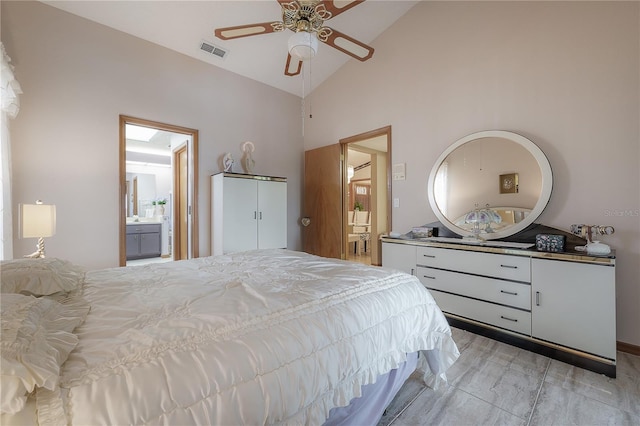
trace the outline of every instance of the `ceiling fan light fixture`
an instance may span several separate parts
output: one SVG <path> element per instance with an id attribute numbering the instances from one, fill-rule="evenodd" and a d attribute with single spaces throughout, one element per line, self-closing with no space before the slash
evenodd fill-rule
<path id="1" fill-rule="evenodd" d="M 318 49 L 318 40 L 316 35 L 314 32 L 300 31 L 295 33 L 289 38 L 288 45 L 288 50 L 291 56 L 303 61 L 313 58 L 316 54 Z"/>

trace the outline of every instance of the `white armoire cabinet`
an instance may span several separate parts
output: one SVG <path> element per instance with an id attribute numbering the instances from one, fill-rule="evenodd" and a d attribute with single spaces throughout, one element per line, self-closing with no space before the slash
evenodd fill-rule
<path id="1" fill-rule="evenodd" d="M 232 173 L 220 173 L 211 176 L 211 254 L 216 255 L 255 249 L 278 248 L 287 248 L 287 187 L 286 178 L 262 176 Z"/>

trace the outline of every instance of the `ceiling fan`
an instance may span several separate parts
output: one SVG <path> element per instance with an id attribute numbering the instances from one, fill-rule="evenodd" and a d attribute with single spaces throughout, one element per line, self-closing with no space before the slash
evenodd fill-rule
<path id="1" fill-rule="evenodd" d="M 312 58 L 316 54 L 319 41 L 361 61 L 365 61 L 372 57 L 374 52 L 373 48 L 334 29 L 324 26 L 324 22 L 361 3 L 366 0 L 277 0 L 282 10 L 282 21 L 267 22 L 222 28 L 218 28 L 214 32 L 219 39 L 226 40 L 283 31 L 288 29 L 294 32 L 288 43 L 288 54 L 284 73 L 288 76 L 294 76 L 300 74 L 303 61 Z"/>

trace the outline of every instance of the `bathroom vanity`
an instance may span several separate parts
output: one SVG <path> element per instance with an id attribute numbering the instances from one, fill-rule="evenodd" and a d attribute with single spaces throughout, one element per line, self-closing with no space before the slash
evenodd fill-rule
<path id="1" fill-rule="evenodd" d="M 135 222 L 126 224 L 126 259 L 129 260 L 146 258 L 159 257 L 161 254 L 161 223 L 148 223 Z"/>

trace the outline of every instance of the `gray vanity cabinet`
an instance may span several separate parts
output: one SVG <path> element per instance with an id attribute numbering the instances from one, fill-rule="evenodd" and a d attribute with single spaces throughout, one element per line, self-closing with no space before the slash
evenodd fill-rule
<path id="1" fill-rule="evenodd" d="M 140 223 L 136 224 L 128 224 L 126 227 L 126 259 L 129 260 L 156 257 L 161 256 L 161 224 L 151 223 L 143 224 Z"/>

